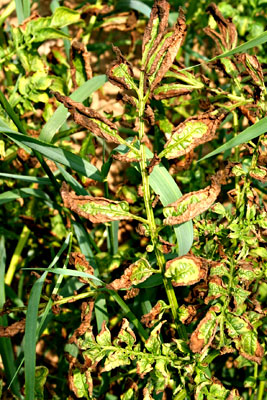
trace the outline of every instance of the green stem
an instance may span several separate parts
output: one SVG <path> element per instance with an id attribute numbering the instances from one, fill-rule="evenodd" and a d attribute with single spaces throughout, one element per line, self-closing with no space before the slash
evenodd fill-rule
<path id="1" fill-rule="evenodd" d="M 140 81 L 138 94 L 139 100 L 139 107 L 138 111 L 139 115 L 139 135 L 141 159 L 140 164 L 142 179 L 143 194 L 145 206 L 152 244 L 155 250 L 158 267 L 162 275 L 165 289 L 171 309 L 173 318 L 175 322 L 180 337 L 186 340 L 187 338 L 186 332 L 184 326 L 178 323 L 177 314 L 178 304 L 174 289 L 170 280 L 167 279 L 164 274 L 165 270 L 165 259 L 163 253 L 157 248 L 158 240 L 158 234 L 153 211 L 150 193 L 149 176 L 147 172 L 146 157 L 146 145 L 143 143 L 145 135 L 145 126 L 144 117 L 145 105 L 149 95 L 149 90 L 144 96 L 144 72 L 141 72 L 140 77 Z"/>

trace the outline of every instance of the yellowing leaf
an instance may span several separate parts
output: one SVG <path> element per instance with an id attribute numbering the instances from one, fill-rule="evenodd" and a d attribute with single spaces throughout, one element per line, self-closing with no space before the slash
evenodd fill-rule
<path id="1" fill-rule="evenodd" d="M 166 269 L 165 276 L 172 280 L 173 286 L 185 286 L 194 284 L 202 279 L 206 278 L 207 273 L 207 269 L 205 266 L 205 262 L 202 258 L 189 255 L 185 256 L 179 257 L 171 260 L 166 263 Z"/>
<path id="2" fill-rule="evenodd" d="M 214 203 L 220 192 L 221 186 L 218 182 L 214 179 L 211 185 L 199 191 L 189 193 L 185 195 L 180 198 L 175 202 L 170 204 L 166 207 L 164 207 L 163 212 L 165 217 L 164 224 L 167 225 L 174 225 L 183 223 L 190 220 L 199 215 L 208 209 Z"/>
<path id="3" fill-rule="evenodd" d="M 76 213 L 81 216 L 89 220 L 94 223 L 100 223 L 118 220 L 128 220 L 136 217 L 129 213 L 129 206 L 127 202 L 120 202 L 107 199 L 102 197 L 82 196 L 77 196 L 74 194 L 69 193 L 68 187 L 66 183 L 62 183 L 61 194 L 65 207 L 69 208 Z"/>
<path id="4" fill-rule="evenodd" d="M 193 149 L 199 145 L 207 142 L 213 139 L 215 135 L 218 126 L 224 117 L 226 113 L 219 113 L 216 115 L 212 115 L 209 113 L 205 113 L 200 115 L 188 118 L 188 119 L 180 124 L 173 130 L 172 135 L 166 144 L 165 143 L 164 149 L 159 155 L 160 158 L 165 157 L 168 159 L 176 158 L 186 154 L 193 150 Z"/>

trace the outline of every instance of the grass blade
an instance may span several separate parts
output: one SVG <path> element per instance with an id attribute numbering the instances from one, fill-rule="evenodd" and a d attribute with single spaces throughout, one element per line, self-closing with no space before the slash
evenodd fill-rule
<path id="1" fill-rule="evenodd" d="M 18 19 L 18 23 L 21 24 L 24 20 L 25 19 L 24 16 L 22 1 L 20 0 L 15 0 L 16 10 L 17 17 Z"/>
<path id="2" fill-rule="evenodd" d="M 24 17 L 25 19 L 29 17 L 30 17 L 31 9 L 31 7 L 30 0 L 23 0 L 23 7 Z"/>
<path id="3" fill-rule="evenodd" d="M 21 175 L 5 173 L 0 173 L 0 178 L 4 178 L 8 180 L 10 179 L 14 179 L 27 182 L 33 183 L 37 183 L 40 185 L 50 184 L 51 183 L 49 178 L 35 177 L 25 175 Z"/>
<path id="4" fill-rule="evenodd" d="M 58 253 L 49 266 L 49 267 L 44 269 L 45 271 L 39 279 L 35 282 L 31 291 L 26 315 L 25 336 L 24 359 L 25 357 L 25 388 L 26 396 L 27 400 L 35 400 L 35 393 L 34 389 L 35 385 L 35 376 L 36 354 L 35 350 L 36 346 L 37 332 L 37 327 L 38 309 L 42 288 L 48 272 L 52 272 L 51 270 L 58 260 L 63 252 L 66 248 L 70 239 L 70 235 L 69 234 Z"/>
<path id="5" fill-rule="evenodd" d="M 44 126 L 40 134 L 40 140 L 47 142 L 51 142 L 58 129 L 60 128 L 67 119 L 70 114 L 66 108 L 62 105 L 60 105 L 52 116 L 49 120 Z M 89 97 L 92 93 L 100 88 L 107 80 L 106 75 L 99 75 L 87 81 L 74 92 L 71 94 L 70 98 L 76 101 L 82 102 Z"/>
<path id="6" fill-rule="evenodd" d="M 0 353 L 2 360 L 7 381 L 8 385 L 10 383 L 16 372 L 16 368 L 11 339 L 2 337 L 4 338 L 0 338 Z M 6 254 L 4 239 L 3 235 L 0 239 L 0 309 L 4 306 L 6 300 L 5 295 L 5 287 L 4 280 L 5 274 Z M 19 383 L 16 377 L 11 384 L 11 388 L 14 394 L 19 398 L 21 398 Z M 0 326 L 8 326 L 7 315 L 2 315 L 4 316 L 0 316 Z"/>
<path id="7" fill-rule="evenodd" d="M 140 12 L 149 18 L 150 17 L 151 9 L 149 6 L 142 2 L 138 0 L 122 0 L 117 3 L 116 8 L 117 9 L 121 10 L 121 8 L 124 8 L 133 9 Z"/>
<path id="8" fill-rule="evenodd" d="M 255 138 L 267 132 L 267 117 L 265 117 L 253 125 L 247 128 L 243 131 L 237 136 L 231 139 L 227 142 L 198 161 L 198 162 L 225 151 L 233 148 L 244 143 L 246 143 Z"/>
<path id="9" fill-rule="evenodd" d="M 3 133 L 11 139 L 19 142 L 40 153 L 44 156 L 53 161 L 58 162 L 64 165 L 69 167 L 85 176 L 89 177 L 94 180 L 101 181 L 102 177 L 100 173 L 97 168 L 92 165 L 87 161 L 69 151 L 60 148 L 38 140 L 32 137 L 27 136 L 20 133 L 12 132 L 5 132 L 5 128 L 0 128 Z"/>
<path id="10" fill-rule="evenodd" d="M 88 193 L 84 187 L 62 167 L 61 168 L 60 164 L 56 163 L 57 167 L 61 173 L 64 179 L 72 188 L 76 193 L 78 195 L 88 195 Z"/>
<path id="11" fill-rule="evenodd" d="M 229 51 L 223 53 L 217 56 L 210 60 L 211 61 L 215 60 L 220 58 L 227 57 L 231 56 L 237 53 L 245 52 L 250 49 L 254 47 L 259 46 L 264 43 L 267 42 L 267 31 L 264 32 L 256 37 L 244 43 Z"/>
<path id="12" fill-rule="evenodd" d="M 48 202 L 49 206 L 53 208 L 53 204 L 50 198 L 46 193 L 39 189 L 25 188 L 21 188 L 23 189 L 15 189 L 11 191 L 7 191 L 1 194 L 0 195 L 0 205 L 2 205 L 9 202 L 19 198 L 26 198 L 32 196 L 42 199 Z"/>
<path id="13" fill-rule="evenodd" d="M 160 165 L 155 166 L 149 178 L 150 185 L 155 192 L 155 193 L 159 195 L 161 203 L 165 206 L 175 201 L 182 196 L 182 194 L 178 186 L 165 167 L 161 163 Z M 179 248 L 178 252 L 179 256 L 181 256 L 188 253 L 192 245 L 193 241 L 193 225 L 191 220 L 181 225 L 174 227 L 175 234 L 178 242 Z"/>

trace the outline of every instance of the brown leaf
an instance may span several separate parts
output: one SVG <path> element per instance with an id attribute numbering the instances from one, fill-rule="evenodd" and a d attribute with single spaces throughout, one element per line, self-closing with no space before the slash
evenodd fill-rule
<path id="1" fill-rule="evenodd" d="M 116 136 L 118 136 L 118 131 L 116 125 L 106 118 L 94 110 L 84 106 L 84 105 L 73 100 L 67 96 L 63 96 L 57 92 L 52 92 L 55 96 L 68 110 L 72 115 L 76 123 L 84 127 L 92 132 L 93 134 L 106 140 L 109 142 L 113 142 L 119 144 L 120 142 Z M 100 123 L 104 123 L 110 129 L 109 134 Z"/>
<path id="2" fill-rule="evenodd" d="M 158 318 L 157 318 L 162 311 L 162 307 L 167 305 L 162 302 L 164 301 L 160 300 L 156 303 L 156 304 L 150 311 L 150 312 L 146 314 L 141 317 L 141 321 L 146 327 L 151 328 L 152 328 L 154 324 L 158 321 Z"/>
<path id="3" fill-rule="evenodd" d="M 161 100 L 184 95 L 191 93 L 194 89 L 184 88 L 171 89 L 167 91 L 163 90 L 163 88 L 162 91 L 158 91 L 162 88 L 160 87 L 156 94 L 153 94 L 153 97 L 157 100 Z"/>
<path id="4" fill-rule="evenodd" d="M 168 25 L 168 21 L 170 5 L 168 1 L 164 0 L 156 0 L 153 5 L 150 15 L 150 18 L 144 32 L 142 46 L 142 53 L 144 53 L 146 45 L 151 41 L 151 35 L 154 22 L 159 17 L 159 25 L 157 35 L 153 43 L 153 45 L 148 54 L 147 59 L 149 59 L 149 56 L 154 52 L 161 40 L 166 29 Z"/>
<path id="5" fill-rule="evenodd" d="M 81 323 L 79 327 L 75 330 L 73 334 L 69 340 L 69 343 L 73 343 L 76 342 L 77 338 L 85 334 L 91 327 L 91 320 L 94 307 L 94 302 L 96 302 L 92 299 L 91 299 L 87 302 L 83 302 L 81 308 L 82 309 L 81 316 Z"/>
<path id="6" fill-rule="evenodd" d="M 239 351 L 240 355 L 249 360 L 255 362 L 259 364 L 261 364 L 262 359 L 264 355 L 264 349 L 257 340 L 257 347 L 255 352 L 254 355 L 252 355 L 242 351 L 242 350 Z"/>
<path id="7" fill-rule="evenodd" d="M 115 201 L 101 197 L 85 196 L 78 196 L 70 192 L 67 184 L 63 181 L 61 188 L 61 195 L 65 206 L 75 212 L 79 215 L 89 220 L 93 223 L 101 223 L 113 221 L 118 220 L 132 220 L 131 216 L 127 215 L 127 212 L 122 211 L 116 215 L 116 211 L 111 209 L 106 211 L 101 211 L 101 206 L 107 208 L 110 206 L 118 206 L 124 202 Z M 96 207 L 99 206 L 99 210 L 95 210 L 94 213 L 88 213 L 81 208 L 86 205 L 91 205 Z"/>
<path id="8" fill-rule="evenodd" d="M 156 152 L 155 152 L 153 157 L 148 166 L 148 170 L 149 174 L 151 174 L 153 170 L 156 165 L 160 164 L 161 160 L 158 156 Z"/>
<path id="9" fill-rule="evenodd" d="M 25 324 L 26 320 L 24 319 L 14 323 L 9 326 L 5 327 L 6 326 L 0 326 L 0 337 L 12 337 L 20 333 L 24 332 L 25 328 Z"/>
<path id="10" fill-rule="evenodd" d="M 91 64 L 90 59 L 90 54 L 87 50 L 85 44 L 76 40 L 75 40 L 71 43 L 70 54 L 70 69 L 72 80 L 74 84 L 74 86 L 75 90 L 78 86 L 76 79 L 76 69 L 73 62 L 75 55 L 76 52 L 82 56 L 84 63 L 84 69 L 88 80 L 92 78 L 93 75 L 92 72 Z"/>
<path id="11" fill-rule="evenodd" d="M 136 285 L 143 282 L 150 276 L 154 273 L 150 270 L 150 267 L 148 263 L 145 259 L 141 259 L 139 260 L 138 260 L 127 268 L 125 270 L 123 274 L 120 278 L 115 280 L 106 286 L 109 289 L 113 290 L 128 289 L 132 287 L 130 286 Z"/>
<path id="12" fill-rule="evenodd" d="M 195 353 L 199 353 L 203 352 L 209 347 L 212 342 L 214 338 L 217 326 L 219 321 L 216 317 L 215 311 L 219 311 L 218 310 L 216 306 L 210 308 L 206 315 L 200 322 L 197 327 L 192 334 L 190 338 L 189 345 L 191 351 Z M 210 320 L 213 320 L 212 333 L 211 331 L 209 336 L 208 336 L 203 332 L 201 332 L 201 328 L 205 326 Z"/>
<path id="13" fill-rule="evenodd" d="M 235 55 L 236 59 L 243 64 L 246 69 L 247 73 L 251 76 L 253 80 L 257 85 L 262 86 L 264 85 L 264 78 L 262 68 L 260 63 L 255 55 L 250 55 L 246 53 L 243 53 Z"/>
<path id="14" fill-rule="evenodd" d="M 119 48 L 113 45 L 112 46 L 113 50 L 116 54 L 117 58 L 111 63 L 106 72 L 107 77 L 108 76 L 109 80 L 112 84 L 117 86 L 121 88 L 122 89 L 131 89 L 131 88 L 124 78 L 116 76 L 117 75 L 113 73 L 114 69 L 118 67 L 122 64 L 126 66 L 127 68 L 127 73 L 132 77 L 134 76 L 132 66 L 122 54 Z"/>
<path id="15" fill-rule="evenodd" d="M 210 208 L 217 198 L 219 194 L 221 189 L 221 185 L 214 180 L 211 185 L 199 191 L 189 193 L 185 195 L 180 198 L 175 202 L 170 204 L 164 208 L 164 215 L 168 217 L 163 221 L 165 225 L 174 225 L 183 223 L 192 219 L 199 215 Z"/>
<path id="16" fill-rule="evenodd" d="M 171 252 L 173 247 L 176 245 L 170 242 L 165 240 L 159 235 L 158 237 L 159 239 L 161 251 L 165 254 L 167 254 Z M 153 203 L 152 206 L 153 208 Z"/>
<path id="17" fill-rule="evenodd" d="M 182 44 L 185 38 L 186 34 L 186 29 L 185 16 L 181 7 L 179 10 L 179 17 L 175 25 L 172 30 L 173 34 L 164 40 L 163 44 L 160 48 L 151 66 L 147 72 L 148 76 L 149 75 L 153 74 L 156 70 L 160 62 L 162 56 L 164 56 L 159 69 L 158 70 L 156 76 L 151 85 L 151 92 L 159 84 L 162 79 L 173 63 L 178 51 Z M 150 52 L 152 56 L 154 51 L 152 47 Z M 148 55 L 149 60 L 150 55 Z"/>
<path id="18" fill-rule="evenodd" d="M 223 16 L 218 7 L 215 3 L 211 3 L 208 7 L 207 10 L 213 17 L 217 23 L 220 33 L 220 34 L 214 30 L 210 28 L 204 28 L 205 33 L 209 35 L 216 43 L 218 48 L 219 54 L 226 50 L 230 50 L 236 46 L 237 42 L 237 32 L 234 24 L 232 23 L 230 18 L 226 19 Z"/>
<path id="19" fill-rule="evenodd" d="M 70 254 L 70 258 L 69 261 L 70 265 L 74 265 L 77 270 L 82 270 L 82 271 L 92 275 L 94 275 L 94 269 L 88 262 L 83 254 L 78 252 L 73 252 Z M 88 283 L 88 279 L 80 277 L 79 276 L 79 280 L 82 282 L 87 284 Z"/>
<path id="20" fill-rule="evenodd" d="M 133 10 L 129 12 L 124 12 L 114 15 L 110 18 L 110 17 L 105 18 L 102 24 L 101 23 L 101 28 L 106 32 L 117 30 L 125 32 L 130 31 L 131 31 L 136 28 L 137 22 L 137 18 L 135 13 Z"/>
<path id="21" fill-rule="evenodd" d="M 155 116 L 152 108 L 147 104 L 145 108 L 145 116 L 148 120 L 151 125 L 154 126 L 155 124 Z"/>
<path id="22" fill-rule="evenodd" d="M 133 298 L 137 296 L 139 294 L 140 290 L 139 288 L 132 288 L 128 290 L 127 291 L 126 295 L 123 296 L 124 300 L 128 300 Z"/>
<path id="23" fill-rule="evenodd" d="M 266 183 L 267 181 L 267 168 L 262 166 L 257 166 L 256 169 L 250 171 L 249 174 L 252 178 L 259 180 L 262 182 Z"/>

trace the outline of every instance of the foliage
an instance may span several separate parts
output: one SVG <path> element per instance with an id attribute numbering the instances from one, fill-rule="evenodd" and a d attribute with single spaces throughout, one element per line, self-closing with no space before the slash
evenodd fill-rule
<path id="1" fill-rule="evenodd" d="M 263 1 L 218 2 L 209 4 L 194 1 L 176 11 L 179 1 L 156 0 L 152 2 L 130 1 L 84 3 L 51 1 L 50 10 L 34 11 L 35 3 L 17 1 L 2 7 L 0 61 L 1 66 L 0 109 L 1 204 L 0 273 L 0 351 L 3 368 L 0 380 L 0 392 L 3 398 L 48 399 L 73 398 L 117 400 L 190 399 L 261 400 L 265 399 L 266 363 L 266 246 L 267 226 L 266 187 L 266 49 L 267 35 Z"/>

